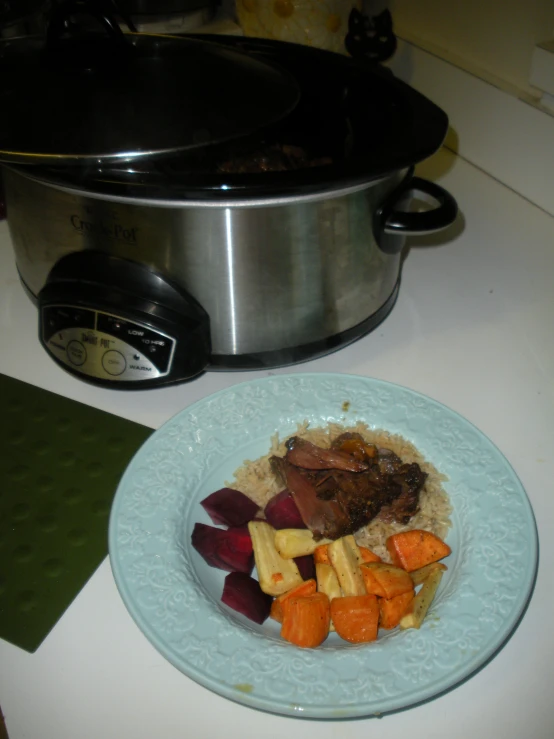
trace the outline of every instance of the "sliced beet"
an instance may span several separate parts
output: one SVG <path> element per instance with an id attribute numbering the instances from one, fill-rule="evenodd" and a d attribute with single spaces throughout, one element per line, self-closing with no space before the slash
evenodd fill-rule
<path id="1" fill-rule="evenodd" d="M 242 614 L 256 623 L 261 624 L 268 618 L 273 598 L 262 591 L 258 581 L 246 574 L 239 572 L 232 572 L 226 576 L 221 601 L 234 610 Z"/>
<path id="2" fill-rule="evenodd" d="M 236 528 L 230 528 L 226 530 L 220 529 L 201 523 L 196 523 L 192 533 L 191 540 L 193 546 L 210 566 L 230 572 L 250 573 L 253 569 L 254 561 L 252 542 L 250 535 L 246 527 Z"/>
<path id="3" fill-rule="evenodd" d="M 232 527 L 236 526 L 240 526 L 247 523 L 254 518 L 260 509 L 258 505 L 240 491 L 229 488 L 223 488 L 211 494 L 201 502 L 201 504 L 215 524 L 223 525 Z"/>
<path id="4" fill-rule="evenodd" d="M 306 528 L 305 524 L 292 495 L 287 488 L 270 499 L 264 510 L 267 521 L 276 529 L 283 529 L 287 528 L 302 529 Z"/>
<path id="5" fill-rule="evenodd" d="M 306 555 L 304 556 L 293 558 L 303 579 L 306 580 L 312 579 L 316 579 L 316 572 L 315 563 L 313 555 Z"/>

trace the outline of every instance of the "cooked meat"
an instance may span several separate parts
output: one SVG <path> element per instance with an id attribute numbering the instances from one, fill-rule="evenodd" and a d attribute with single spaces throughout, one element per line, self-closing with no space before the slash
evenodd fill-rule
<path id="1" fill-rule="evenodd" d="M 385 508 L 380 512 L 380 518 L 386 521 L 395 521 L 399 523 L 406 524 L 417 511 L 419 500 L 419 495 L 425 483 L 427 476 L 416 463 L 410 464 L 402 464 L 400 468 L 392 474 L 390 478 L 393 483 L 401 488 L 401 493 Z"/>
<path id="2" fill-rule="evenodd" d="M 285 457 L 280 457 L 272 455 L 269 460 L 272 471 L 278 481 L 284 486 L 286 486 L 287 477 L 286 476 L 285 461 Z"/>
<path id="3" fill-rule="evenodd" d="M 358 460 L 348 453 L 333 449 L 323 449 L 309 442 L 298 437 L 292 437 L 286 443 L 288 451 L 286 457 L 290 463 L 302 468 L 314 470 L 329 469 L 340 469 L 355 472 L 360 472 L 368 468 L 368 464 Z"/>
<path id="4" fill-rule="evenodd" d="M 321 472 L 309 471 L 296 466 L 284 459 L 282 468 L 288 488 L 291 492 L 304 522 L 312 531 L 316 540 L 323 537 L 338 538 L 341 534 L 331 537 L 329 533 L 347 531 L 350 523 L 348 511 L 339 500 L 320 498 L 318 494 L 317 477 Z"/>
<path id="5" fill-rule="evenodd" d="M 392 474 L 398 470 L 402 465 L 402 461 L 395 453 L 388 449 L 382 448 L 377 449 L 377 459 L 380 469 L 383 474 Z"/>
<path id="6" fill-rule="evenodd" d="M 312 530 L 316 539 L 324 537 L 335 539 L 355 532 L 379 515 L 405 524 L 417 510 L 420 493 L 427 476 L 416 463 L 403 464 L 397 456 L 388 450 L 379 450 L 374 459 L 366 455 L 363 461 L 344 451 L 345 442 L 360 441 L 352 436 L 346 440 L 343 435 L 342 441 L 327 450 L 294 436 L 287 441 L 287 452 L 284 458 L 273 456 L 271 460 L 272 468 L 291 492 L 306 526 Z M 356 455 L 361 448 L 354 445 Z"/>

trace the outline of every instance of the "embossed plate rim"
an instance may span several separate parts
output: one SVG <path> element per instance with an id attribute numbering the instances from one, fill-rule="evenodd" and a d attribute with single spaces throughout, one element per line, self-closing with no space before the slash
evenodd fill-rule
<path id="1" fill-rule="evenodd" d="M 112 571 L 122 598 L 133 619 L 156 649 L 183 673 L 218 694 L 245 705 L 278 714 L 310 718 L 351 718 L 386 713 L 424 702 L 458 685 L 486 664 L 510 638 L 531 596 L 537 566 L 538 546 L 536 527 L 530 502 L 513 468 L 492 441 L 461 415 L 429 397 L 405 387 L 369 377 L 332 373 L 297 373 L 258 378 L 223 389 L 186 407 L 153 433 L 138 451 L 120 481 L 110 516 L 109 547 Z M 311 415 L 313 421 L 341 420 L 347 425 L 360 419 L 411 439 L 440 470 L 451 477 L 447 485 L 460 530 L 451 535 L 466 542 L 461 552 L 454 552 L 449 578 L 436 600 L 437 620 L 428 619 L 421 630 L 389 635 L 374 645 L 301 651 L 240 624 L 208 595 L 198 577 L 188 536 L 195 520 L 205 520 L 198 502 L 209 491 L 202 489 L 202 466 L 224 458 L 236 468 L 243 460 L 237 452 L 260 443 L 255 433 L 275 422 L 300 422 Z M 520 546 L 520 555 L 506 565 L 505 550 Z M 459 456 L 474 455 L 475 468 L 468 472 Z M 245 434 L 236 444 L 228 429 Z M 312 682 L 315 670 L 322 677 L 319 685 Z M 350 411 L 342 407 L 341 399 L 351 401 Z M 196 623 L 195 608 L 201 610 L 202 622 Z M 441 460 L 440 448 L 453 447 Z M 218 427 L 224 417 L 230 428 Z M 211 646 L 217 641 L 213 665 Z M 434 422 L 421 428 L 426 418 Z M 290 676 L 292 664 L 297 682 Z M 149 525 L 141 532 L 142 521 Z"/>

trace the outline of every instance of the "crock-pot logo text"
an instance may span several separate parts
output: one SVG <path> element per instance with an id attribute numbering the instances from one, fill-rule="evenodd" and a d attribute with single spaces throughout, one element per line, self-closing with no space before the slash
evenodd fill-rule
<path id="1" fill-rule="evenodd" d="M 118 223 L 108 224 L 110 223 L 95 222 L 84 220 L 79 216 L 75 214 L 69 218 L 74 229 L 80 233 L 85 234 L 97 235 L 132 244 L 137 244 L 137 233 L 138 229 L 136 227 L 128 228 Z"/>

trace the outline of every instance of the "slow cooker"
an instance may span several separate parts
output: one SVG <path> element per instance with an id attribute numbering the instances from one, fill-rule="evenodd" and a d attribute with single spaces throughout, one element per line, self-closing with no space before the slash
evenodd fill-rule
<path id="1" fill-rule="evenodd" d="M 402 252 L 407 234 L 429 233 L 448 227 L 457 215 L 453 197 L 437 184 L 413 176 L 414 165 L 434 153 L 442 144 L 449 121 L 442 110 L 377 64 L 317 49 L 276 41 L 222 36 L 163 37 L 132 33 L 107 46 L 102 32 L 101 55 L 71 37 L 67 43 L 60 25 L 49 46 L 35 42 L 28 74 L 38 97 L 33 126 L 20 115 L 0 124 L 0 155 L 9 227 L 21 280 L 38 307 L 40 341 L 53 360 L 80 379 L 109 387 L 139 389 L 189 380 L 205 370 L 257 369 L 296 363 L 336 350 L 373 330 L 392 309 L 399 289 Z M 21 50 L 5 45 L 0 54 L 1 80 Z M 432 204 L 423 210 L 413 210 L 414 199 Z M 61 103 L 65 94 L 79 109 Z M 41 97 L 38 87 L 55 86 Z M 114 112 L 118 94 L 124 103 Z"/>

